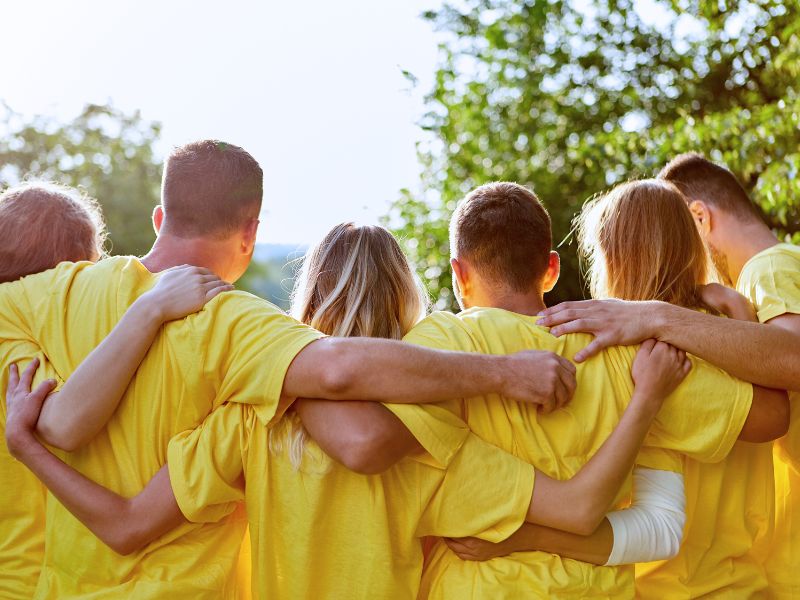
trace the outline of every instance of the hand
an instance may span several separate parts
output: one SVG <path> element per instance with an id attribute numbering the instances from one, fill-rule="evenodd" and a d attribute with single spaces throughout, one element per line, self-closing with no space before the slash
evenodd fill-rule
<path id="1" fill-rule="evenodd" d="M 744 296 L 740 294 L 735 290 L 726 286 L 715 283 L 711 283 L 699 287 L 700 296 L 704 304 L 710 308 L 730 318 L 740 320 L 758 322 L 757 314 L 751 302 Z"/>
<path id="2" fill-rule="evenodd" d="M 41 383 L 35 390 L 31 392 L 31 384 L 39 365 L 38 357 L 31 362 L 20 377 L 17 365 L 13 363 L 9 368 L 9 380 L 6 395 L 7 410 L 5 435 L 8 448 L 12 456 L 19 457 L 30 444 L 39 445 L 34 433 L 43 404 L 48 395 L 56 386 L 55 380 L 49 379 Z"/>
<path id="3" fill-rule="evenodd" d="M 635 387 L 634 396 L 652 405 L 657 411 L 663 402 L 677 387 L 681 383 L 691 370 L 691 362 L 683 351 L 679 350 L 668 344 L 650 339 L 644 342 L 637 353 L 632 366 L 631 372 Z"/>
<path id="4" fill-rule="evenodd" d="M 443 538 L 444 543 L 462 560 L 475 561 L 483 561 L 502 556 L 506 556 L 516 551 L 510 547 L 509 540 L 497 543 L 488 542 L 474 537 L 467 537 L 465 538 Z"/>
<path id="5" fill-rule="evenodd" d="M 580 332 L 593 334 L 595 338 L 588 346 L 574 355 L 575 362 L 582 362 L 590 358 L 609 346 L 622 345 L 635 345 L 647 339 L 657 337 L 655 317 L 668 305 L 657 301 L 634 302 L 609 299 L 566 302 L 546 309 L 540 314 L 544 316 L 537 323 L 551 328 L 550 333 L 557 337 L 569 333 Z"/>
<path id="6" fill-rule="evenodd" d="M 183 318 L 202 309 L 204 305 L 220 293 L 235 289 L 232 285 L 219 279 L 215 274 L 206 268 L 184 265 L 166 270 L 160 276 L 157 284 L 137 301 L 145 304 L 153 310 L 162 323 L 169 321 Z"/>
<path id="7" fill-rule="evenodd" d="M 571 400 L 576 387 L 576 368 L 569 360 L 551 352 L 546 351 L 528 350 L 506 356 L 508 369 L 504 377 L 504 389 L 502 395 L 513 400 L 540 405 L 542 411 L 546 413 L 563 406 Z"/>

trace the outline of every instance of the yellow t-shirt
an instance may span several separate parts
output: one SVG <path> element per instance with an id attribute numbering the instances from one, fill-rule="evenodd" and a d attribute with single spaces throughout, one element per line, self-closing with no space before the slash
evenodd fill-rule
<path id="1" fill-rule="evenodd" d="M 772 472 L 772 445 L 737 442 L 728 456 L 720 463 L 708 464 L 685 458 L 684 470 L 687 516 L 681 548 L 677 556 L 670 560 L 636 565 L 636 591 L 639 598 L 661 600 L 709 597 L 752 598 L 763 597 L 768 585 L 762 559 L 772 538 L 774 513 L 774 482 Z"/>
<path id="2" fill-rule="evenodd" d="M 299 350 L 322 335 L 294 321 L 269 303 L 241 291 L 219 295 L 199 313 L 166 325 L 157 337 L 108 425 L 83 450 L 61 455 L 71 467 L 127 498 L 138 494 L 166 460 L 168 442 L 175 434 L 197 426 L 215 407 L 227 401 L 248 403 L 265 424 L 275 416 L 286 370 Z M 130 556 L 119 556 L 105 546 L 51 496 L 47 497 L 45 558 L 35 598 L 192 598 L 237 598 L 235 566 L 246 524 L 242 510 L 217 523 L 204 525 L 188 524 L 178 528 Z M 63 263 L 56 268 L 0 287 L 0 339 L 34 343 L 41 347 L 59 378 L 67 379 L 83 359 L 107 336 L 134 300 L 158 281 L 135 257 L 116 257 L 96 263 Z"/>
<path id="3" fill-rule="evenodd" d="M 406 458 L 380 475 L 357 475 L 327 457 L 313 441 L 309 441 L 300 471 L 294 469 L 284 450 L 270 451 L 267 430 L 247 406 L 228 404 L 214 411 L 198 429 L 177 436 L 169 445 L 170 480 L 180 509 L 193 522 L 216 521 L 244 497 L 246 503 L 252 541 L 254 594 L 263 600 L 273 598 L 298 600 L 415 599 L 423 566 L 421 536 L 479 536 L 495 542 L 505 539 L 523 523 L 532 494 L 534 471 L 530 465 L 478 439 L 451 413 L 438 407 L 388 406 L 406 422 L 430 454 L 418 459 Z"/>
<path id="4" fill-rule="evenodd" d="M 577 366 L 577 391 L 570 405 L 544 416 L 532 405 L 517 403 L 495 395 L 467 399 L 463 403 L 447 404 L 453 410 L 463 414 L 472 431 L 486 441 L 514 454 L 553 478 L 564 479 L 574 476 L 599 448 L 614 429 L 630 399 L 633 389 L 630 371 L 637 347 L 614 347 Z M 621 598 L 633 596 L 633 567 L 600 567 L 541 552 L 522 552 L 484 562 L 461 562 L 444 544 L 438 543 L 423 576 L 421 596 L 440 599 L 491 598 L 581 598 L 588 597 Z M 752 386 L 734 379 L 706 362 L 693 358 L 694 368 L 688 377 L 666 401 L 646 441 L 647 466 L 666 469 L 653 458 L 665 450 L 680 452 L 704 461 L 719 461 L 728 454 L 747 418 L 752 400 Z M 556 339 L 536 323 L 537 319 L 495 308 L 474 308 L 457 315 L 435 312 L 407 334 L 405 341 L 435 348 L 504 354 L 526 349 L 549 350 L 570 358 L 592 340 L 589 335 L 567 335 Z M 621 507 L 630 491 L 630 478 L 617 497 Z"/>
<path id="5" fill-rule="evenodd" d="M 789 393 L 791 408 L 790 432 L 774 444 L 774 465 L 776 506 L 775 523 L 775 534 L 765 561 L 771 596 L 781 598 L 800 598 L 800 491 L 800 392 Z M 785 314 L 800 314 L 800 247 L 789 244 L 777 244 L 755 255 L 744 265 L 737 283 L 737 290 L 750 299 L 756 308 L 759 321 L 764 322 Z"/>
<path id="6" fill-rule="evenodd" d="M 30 600 L 34 593 L 44 558 L 46 489 L 32 473 L 9 454 L 5 441 L 6 405 L 5 400 L 8 381 L 8 366 L 16 362 L 22 371 L 32 359 L 37 357 L 42 361 L 33 385 L 55 375 L 36 345 L 26 342 L 11 342 L 1 341 L 0 346 L 0 598 L 7 600 Z"/>

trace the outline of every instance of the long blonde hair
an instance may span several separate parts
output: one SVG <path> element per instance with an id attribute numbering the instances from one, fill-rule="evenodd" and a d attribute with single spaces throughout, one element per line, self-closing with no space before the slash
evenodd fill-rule
<path id="1" fill-rule="evenodd" d="M 683 194 L 671 182 L 649 179 L 621 184 L 605 194 L 588 202 L 576 220 L 579 247 L 582 258 L 586 260 L 591 293 L 594 298 L 617 298 L 627 300 L 659 300 L 690 308 L 702 308 L 697 286 L 708 282 L 713 272 L 707 250 L 697 230 Z"/>
<path id="2" fill-rule="evenodd" d="M 340 337 L 374 337 L 400 339 L 425 315 L 428 305 L 427 296 L 395 238 L 385 228 L 378 226 L 357 226 L 350 221 L 336 226 L 306 255 L 292 294 L 291 314 L 300 321 L 309 325 L 328 335 Z M 292 411 L 270 430 L 270 448 L 274 453 L 286 449 L 293 465 L 299 469 L 310 446 L 309 437 L 296 414 Z M 316 447 L 313 453 L 319 457 L 324 456 Z"/>

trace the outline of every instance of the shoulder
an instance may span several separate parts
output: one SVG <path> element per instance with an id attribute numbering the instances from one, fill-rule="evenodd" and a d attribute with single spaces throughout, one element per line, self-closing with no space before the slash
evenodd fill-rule
<path id="1" fill-rule="evenodd" d="M 460 317 L 449 312 L 443 311 L 438 311 L 429 315 L 421 321 L 404 336 L 403 341 L 414 344 L 435 348 L 457 350 L 472 350 L 472 345 L 467 328 L 465 324 Z"/>

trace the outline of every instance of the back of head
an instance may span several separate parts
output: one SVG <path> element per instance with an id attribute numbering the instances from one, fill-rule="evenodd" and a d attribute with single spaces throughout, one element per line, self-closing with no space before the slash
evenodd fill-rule
<path id="1" fill-rule="evenodd" d="M 659 300 L 691 308 L 701 306 L 696 286 L 706 283 L 710 272 L 708 254 L 694 223 L 683 194 L 669 182 L 651 179 L 621 184 L 606 194 L 592 200 L 585 205 L 576 222 L 580 252 L 587 261 L 592 296 L 596 298 L 616 298 L 628 300 Z"/>
<path id="2" fill-rule="evenodd" d="M 450 240 L 451 254 L 456 258 L 466 258 L 480 274 L 484 280 L 516 292 L 527 293 L 539 285 L 547 270 L 552 242 L 551 223 L 547 211 L 533 192 L 518 184 L 507 182 L 494 182 L 479 187 L 469 193 L 456 209 L 450 223 Z"/>
<path id="3" fill-rule="evenodd" d="M 678 156 L 668 163 L 658 175 L 658 179 L 669 181 L 681 190 L 688 201 L 698 200 L 722 210 L 743 220 L 762 219 L 759 209 L 752 201 L 736 177 L 727 169 L 708 160 L 698 153 L 686 153 Z"/>
<path id="4" fill-rule="evenodd" d="M 215 140 L 203 140 L 184 145 L 173 150 L 165 164 L 162 186 L 162 200 L 165 218 L 164 225 L 166 232 L 181 238 L 224 238 L 238 230 L 250 220 L 257 218 L 260 211 L 263 192 L 263 172 L 257 161 L 247 152 L 238 146 Z"/>
<path id="5" fill-rule="evenodd" d="M 390 232 L 380 226 L 357 226 L 350 222 L 337 225 L 307 254 L 293 292 L 292 313 L 297 319 L 329 335 L 341 337 L 373 337 L 400 339 L 424 316 L 427 306 L 427 298 L 397 242 Z M 295 413 L 290 413 L 271 429 L 269 439 L 271 451 L 278 454 L 285 449 L 294 468 L 300 469 L 307 453 L 309 436 Z M 313 460 L 304 467 L 322 473 L 330 469 L 330 459 L 314 446 Z"/>
<path id="6" fill-rule="evenodd" d="M 341 337 L 358 336 L 401 339 L 424 314 L 427 303 L 423 292 L 403 252 L 390 232 L 380 226 L 357 226 L 352 223 L 344 223 L 334 227 L 307 256 L 293 294 L 293 315 L 299 320 L 327 334 Z"/>
<path id="7" fill-rule="evenodd" d="M 0 283 L 14 281 L 22 277 L 47 270 L 64 261 L 96 261 L 102 256 L 105 239 L 105 226 L 101 211 L 96 201 L 74 189 L 52 183 L 28 183 L 7 189 L 0 197 Z"/>

